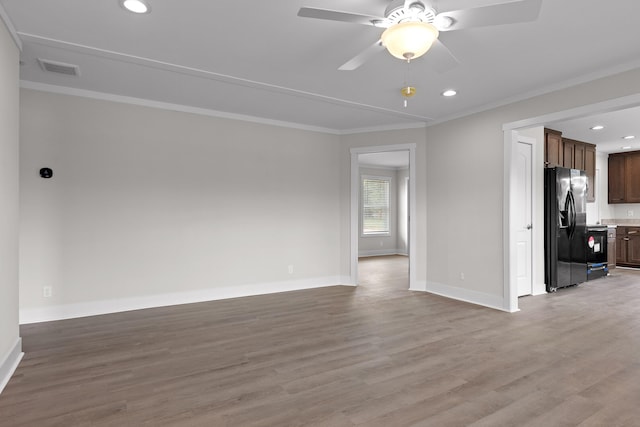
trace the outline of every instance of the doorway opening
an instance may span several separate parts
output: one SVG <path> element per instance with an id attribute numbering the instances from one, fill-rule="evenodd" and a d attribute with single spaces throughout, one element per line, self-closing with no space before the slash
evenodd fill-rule
<path id="1" fill-rule="evenodd" d="M 533 137 L 532 146 L 534 151 L 531 175 L 533 186 L 531 200 L 533 205 L 532 232 L 532 259 L 533 295 L 545 293 L 544 274 L 544 230 L 543 197 L 544 127 L 548 126 L 552 128 L 554 123 L 593 116 L 598 114 L 623 110 L 640 106 L 640 95 L 633 95 L 615 99 L 510 123 L 503 124 L 505 165 L 504 172 L 504 253 L 504 310 L 511 312 L 518 311 L 518 283 L 519 277 L 518 256 L 518 235 L 521 225 L 518 216 L 518 195 L 515 176 L 518 168 L 514 153 L 518 148 L 518 143 L 523 140 L 523 135 Z"/>
<path id="2" fill-rule="evenodd" d="M 373 289 L 414 289 L 415 223 L 415 144 L 355 148 L 351 150 L 351 283 L 365 285 Z"/>

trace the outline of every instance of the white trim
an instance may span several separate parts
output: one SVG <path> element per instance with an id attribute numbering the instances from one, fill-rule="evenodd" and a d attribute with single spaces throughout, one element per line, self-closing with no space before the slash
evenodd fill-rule
<path id="1" fill-rule="evenodd" d="M 427 121 L 424 122 L 418 122 L 403 124 L 385 125 L 369 127 L 361 128 L 355 128 L 341 131 L 341 134 L 346 135 L 354 134 L 387 131 L 404 130 L 408 129 L 427 128 Z M 424 116 L 424 120 L 431 121 L 434 120 Z"/>
<path id="2" fill-rule="evenodd" d="M 360 183 L 358 155 L 361 154 L 394 151 L 409 151 L 409 243 L 409 289 L 413 289 L 417 287 L 416 278 L 417 225 L 416 214 L 416 143 L 407 143 L 409 144 L 386 145 L 363 147 L 355 147 L 350 149 L 351 161 L 351 175 L 350 234 L 350 276 L 356 284 L 358 280 L 358 260 L 359 252 L 358 248 L 359 230 L 359 205 Z"/>
<path id="3" fill-rule="evenodd" d="M 20 51 L 23 49 L 22 42 L 10 18 L 3 5 L 0 3 L 0 19 L 4 24 L 12 38 L 14 42 Z"/>
<path id="4" fill-rule="evenodd" d="M 409 169 L 408 165 L 406 166 L 391 166 L 375 165 L 371 165 L 364 163 L 360 163 L 360 168 L 363 169 L 370 169 L 381 170 L 394 171 L 407 170 Z"/>
<path id="5" fill-rule="evenodd" d="M 422 280 L 416 280 L 413 286 L 408 289 L 411 291 L 422 292 L 426 292 L 427 282 Z"/>
<path id="6" fill-rule="evenodd" d="M 517 306 L 514 311 L 504 307 L 503 300 L 500 296 L 485 293 L 462 288 L 455 287 L 435 282 L 428 281 L 426 284 L 426 292 L 457 300 L 466 302 L 502 311 L 513 312 L 518 311 Z"/>
<path id="7" fill-rule="evenodd" d="M 349 276 L 341 276 L 340 279 L 340 284 L 343 286 L 356 286 L 358 285 L 354 283 L 356 282 Z"/>
<path id="8" fill-rule="evenodd" d="M 517 142 L 517 133 L 513 131 L 505 131 L 503 136 L 504 140 L 504 166 L 503 192 L 504 196 L 503 201 L 503 249 L 504 264 L 503 279 L 503 310 L 513 312 L 518 310 L 518 293 L 516 275 L 516 269 L 512 265 L 512 260 L 516 260 L 516 247 L 513 243 L 516 237 L 512 233 L 511 227 L 512 221 L 512 211 L 516 208 L 512 205 L 511 188 L 512 176 L 514 172 L 512 166 L 513 144 Z"/>
<path id="9" fill-rule="evenodd" d="M 1 361 L 0 364 L 0 394 L 3 391 L 19 364 L 24 355 L 22 351 L 22 341 L 19 336 L 12 347 Z"/>
<path id="10" fill-rule="evenodd" d="M 397 248 L 393 249 L 387 249 L 365 250 L 359 250 L 359 258 L 366 257 L 386 256 L 395 255 L 399 255 L 406 256 L 408 255 L 406 251 L 403 251 Z"/>
<path id="11" fill-rule="evenodd" d="M 166 110 L 201 115 L 210 117 L 230 119 L 281 127 L 297 129 L 309 131 L 339 135 L 339 131 L 333 129 L 306 125 L 239 114 L 169 103 L 106 93 L 68 87 L 21 80 L 20 87 L 26 89 L 87 98 L 121 103 Z"/>
<path id="12" fill-rule="evenodd" d="M 341 285 L 341 279 L 337 277 L 324 277 L 278 282 L 245 285 L 205 289 L 118 299 L 95 301 L 72 304 L 20 310 L 20 324 L 26 324 L 98 315 L 150 308 L 193 303 L 267 294 Z"/>
<path id="13" fill-rule="evenodd" d="M 626 96 L 570 109 L 534 117 L 513 122 L 505 123 L 502 127 L 504 131 L 537 126 L 544 126 L 548 123 L 563 120 L 571 120 L 590 116 L 596 114 L 600 114 L 640 106 L 640 93 Z"/>

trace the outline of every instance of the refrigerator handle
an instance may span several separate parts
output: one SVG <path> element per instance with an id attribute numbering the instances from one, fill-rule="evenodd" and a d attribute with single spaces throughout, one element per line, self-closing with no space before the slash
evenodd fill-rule
<path id="1" fill-rule="evenodd" d="M 572 238 L 574 234 L 575 228 L 576 217 L 575 204 L 575 200 L 572 192 L 570 191 L 569 191 L 567 196 L 569 200 L 569 237 Z"/>

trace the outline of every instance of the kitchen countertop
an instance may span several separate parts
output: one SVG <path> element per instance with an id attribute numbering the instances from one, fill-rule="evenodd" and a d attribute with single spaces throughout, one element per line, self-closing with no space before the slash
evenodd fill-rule
<path id="1" fill-rule="evenodd" d="M 612 226 L 621 226 L 640 227 L 640 219 L 607 219 L 601 221 L 603 225 Z"/>

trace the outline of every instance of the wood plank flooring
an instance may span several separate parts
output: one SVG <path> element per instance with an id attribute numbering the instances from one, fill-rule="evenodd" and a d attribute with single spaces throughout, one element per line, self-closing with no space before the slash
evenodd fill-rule
<path id="1" fill-rule="evenodd" d="M 613 276 L 547 295 L 520 299 L 520 313 L 508 314 L 428 294 L 408 291 L 406 257 L 380 257 L 361 260 L 361 287 L 333 287 L 146 310 L 22 326 L 25 357 L 0 398 L 0 426 L 443 426 L 640 426 L 640 272 L 617 269 Z"/>

